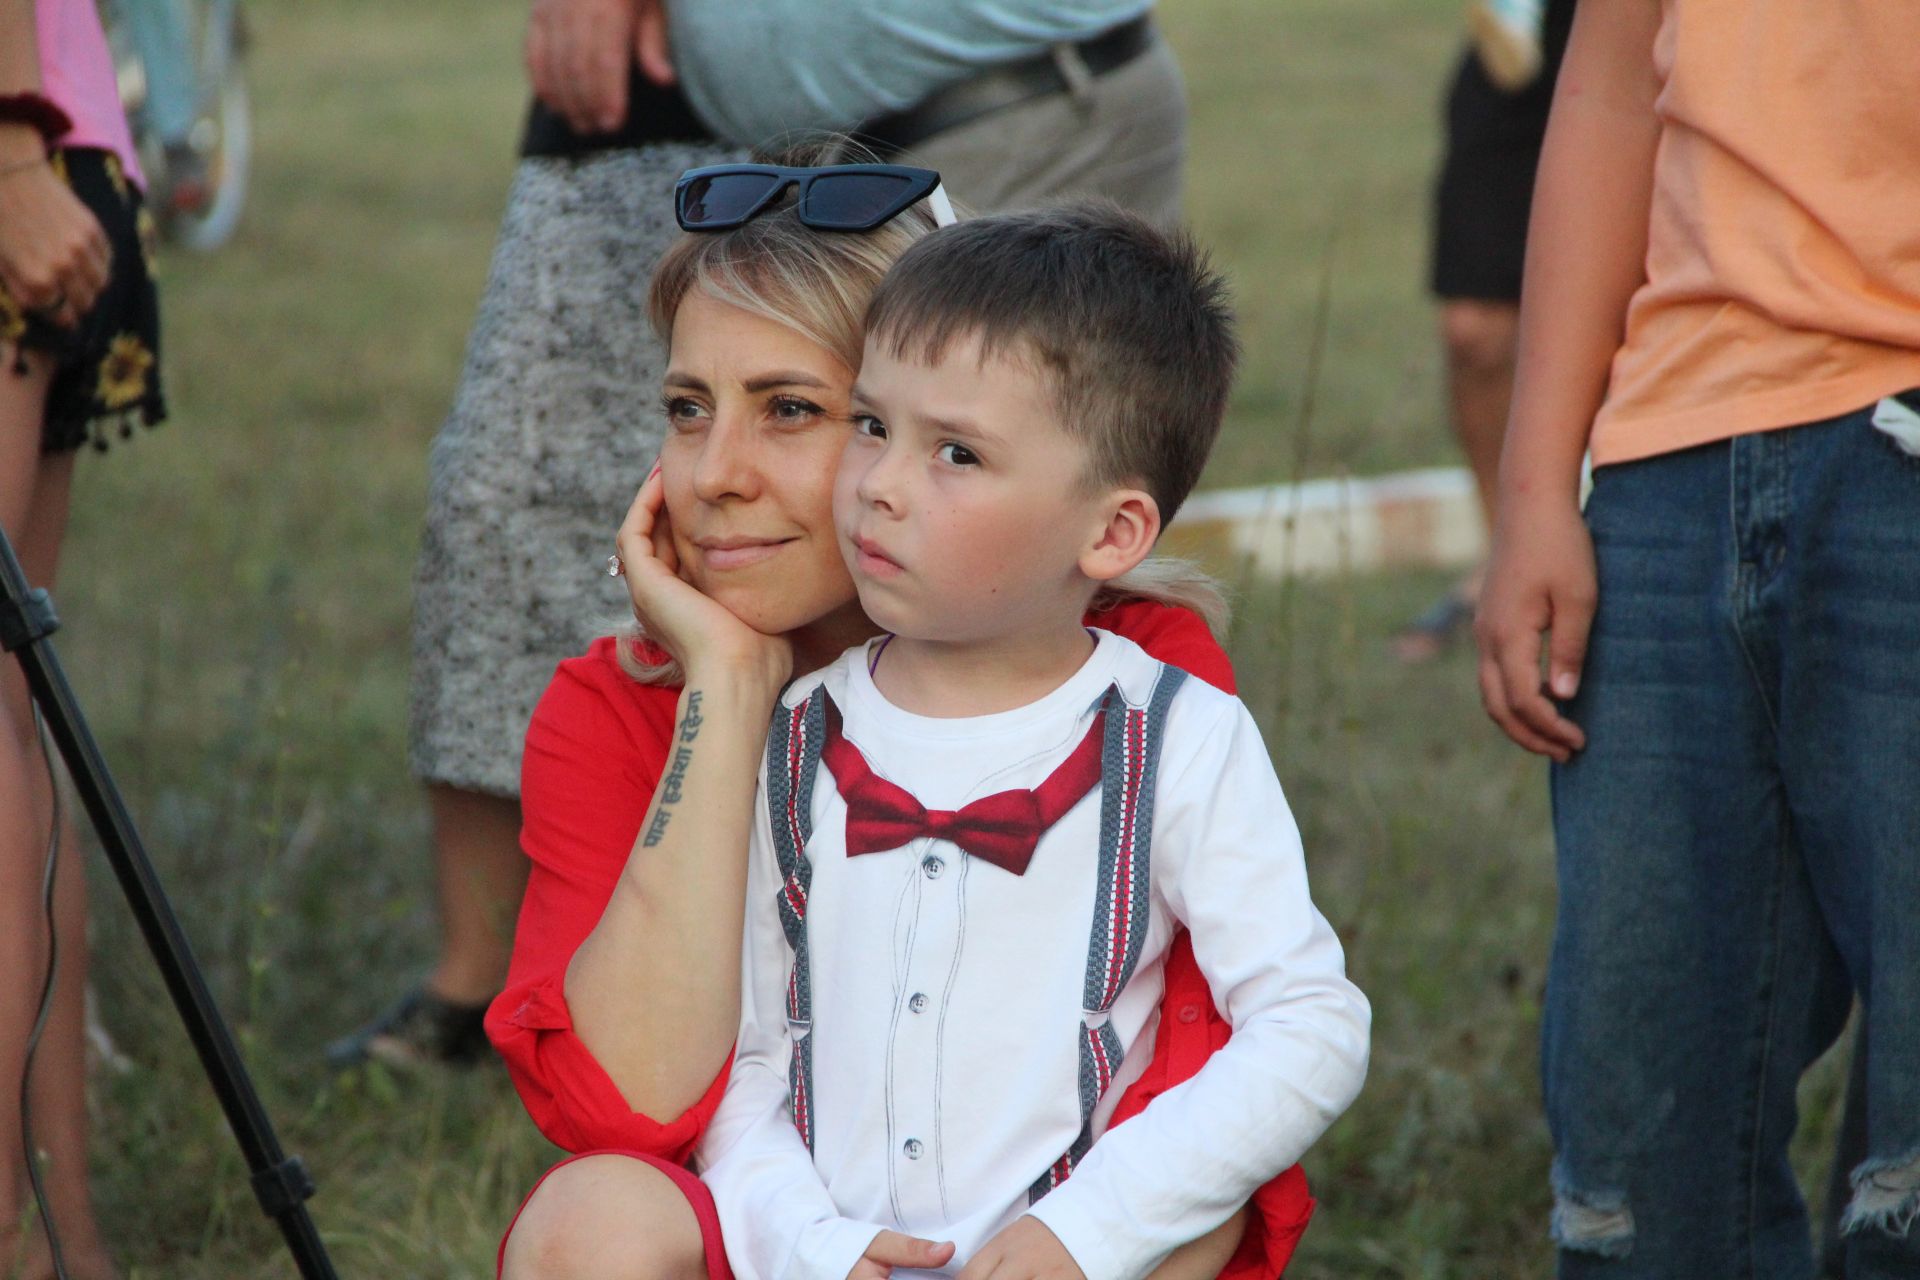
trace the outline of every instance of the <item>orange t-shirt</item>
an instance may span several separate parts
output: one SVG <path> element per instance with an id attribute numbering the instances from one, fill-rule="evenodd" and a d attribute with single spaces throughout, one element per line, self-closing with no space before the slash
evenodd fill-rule
<path id="1" fill-rule="evenodd" d="M 1920 383 L 1920 0 L 1667 0 L 1653 55 L 1662 85 L 1655 107 L 1660 123 L 1647 256 L 1647 279 L 1630 302 L 1624 339 L 1590 443 L 1595 465 L 1626 461 L 1740 435 L 1834 417 Z"/>

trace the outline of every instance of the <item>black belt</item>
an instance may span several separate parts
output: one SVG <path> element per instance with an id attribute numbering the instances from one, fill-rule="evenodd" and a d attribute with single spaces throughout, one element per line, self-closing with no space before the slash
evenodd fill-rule
<path id="1" fill-rule="evenodd" d="M 908 109 L 869 120 L 852 131 L 856 137 L 887 156 L 903 151 L 936 135 L 1021 102 L 1075 89 L 1052 51 L 995 67 L 937 92 Z M 1097 76 L 1123 66 L 1148 51 L 1158 38 L 1150 14 L 1145 14 L 1091 38 L 1068 45 L 1090 75 Z"/>
<path id="2" fill-rule="evenodd" d="M 621 125 L 610 131 L 585 134 L 577 133 L 565 119 L 536 98 L 531 105 L 519 149 L 522 157 L 575 157 L 669 142 L 682 142 L 718 145 L 710 130 L 696 117 L 679 86 L 655 86 L 636 65 L 630 68 L 627 115 Z"/>

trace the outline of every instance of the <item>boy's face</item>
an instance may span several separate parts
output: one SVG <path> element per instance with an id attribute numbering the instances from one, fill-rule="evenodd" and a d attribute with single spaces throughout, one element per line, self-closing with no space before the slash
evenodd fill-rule
<path id="1" fill-rule="evenodd" d="M 1081 563 L 1105 527 L 1115 494 L 1084 483 L 1090 461 L 1086 448 L 1058 425 L 1051 384 L 1023 359 L 1001 352 L 982 362 L 978 337 L 957 338 L 935 364 L 897 358 L 870 340 L 853 397 L 854 432 L 841 459 L 833 507 L 841 546 L 867 615 L 881 628 L 909 638 L 958 643 L 977 642 L 1079 619 L 1093 586 Z"/>

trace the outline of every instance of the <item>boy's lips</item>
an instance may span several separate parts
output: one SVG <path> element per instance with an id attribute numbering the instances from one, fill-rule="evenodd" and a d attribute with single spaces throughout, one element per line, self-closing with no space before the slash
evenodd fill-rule
<path id="1" fill-rule="evenodd" d="M 903 571 L 903 566 L 884 551 L 879 544 L 870 539 L 856 535 L 851 540 L 857 554 L 857 567 L 860 572 L 869 576 L 884 577 L 895 575 Z"/>
<path id="2" fill-rule="evenodd" d="M 700 551 L 702 559 L 708 568 L 718 570 L 737 569 L 760 563 L 774 555 L 792 539 L 788 538 L 761 538 L 736 536 L 730 537 L 695 538 L 693 543 Z"/>

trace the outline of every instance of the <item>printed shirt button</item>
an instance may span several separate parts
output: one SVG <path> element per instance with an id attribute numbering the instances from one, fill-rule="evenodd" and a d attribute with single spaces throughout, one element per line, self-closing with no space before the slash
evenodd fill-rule
<path id="1" fill-rule="evenodd" d="M 945 864 L 943 860 L 936 856 L 929 855 L 923 860 L 922 867 L 927 878 L 936 879 L 942 874 Z"/>
<path id="2" fill-rule="evenodd" d="M 1201 1013 L 1199 1006 L 1194 1004 L 1187 1004 L 1180 1007 L 1177 1014 L 1178 1020 L 1184 1024 L 1192 1024 L 1199 1020 Z"/>
<path id="3" fill-rule="evenodd" d="M 916 1014 L 923 1012 L 927 1005 L 928 999 L 924 993 L 915 993 L 910 998 L 908 1004 L 911 1011 Z"/>
<path id="4" fill-rule="evenodd" d="M 904 1153 L 909 1160 L 918 1160 L 923 1152 L 923 1146 L 920 1140 L 910 1138 L 904 1143 L 903 1148 Z"/>

